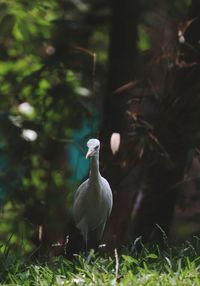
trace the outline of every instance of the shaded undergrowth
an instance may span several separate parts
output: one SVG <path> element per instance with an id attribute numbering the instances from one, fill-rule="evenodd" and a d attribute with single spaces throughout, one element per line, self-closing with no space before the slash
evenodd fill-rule
<path id="1" fill-rule="evenodd" d="M 89 253 L 76 254 L 72 260 L 68 260 L 64 256 L 54 257 L 43 262 L 33 260 L 32 256 L 22 255 L 22 251 L 13 251 L 9 244 L 1 246 L 0 261 L 0 281 L 1 285 L 39 285 L 43 286 L 48 285 L 188 285 L 200 285 L 200 238 L 196 236 L 193 241 L 187 241 L 180 246 L 174 247 L 168 246 L 161 250 L 157 245 L 149 247 L 145 247 L 139 239 L 129 247 L 123 249 L 120 254 L 116 249 L 112 255 L 100 255 L 91 250 Z"/>

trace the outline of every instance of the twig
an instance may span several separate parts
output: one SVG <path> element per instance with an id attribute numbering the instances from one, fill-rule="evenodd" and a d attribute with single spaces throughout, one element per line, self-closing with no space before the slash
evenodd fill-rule
<path id="1" fill-rule="evenodd" d="M 72 139 L 62 138 L 58 138 L 54 136 L 51 136 L 51 139 L 59 142 L 68 144 L 72 144 L 72 143 L 76 145 L 77 147 L 81 152 L 83 154 L 85 153 L 83 149 L 80 144 L 76 142 L 76 141 Z"/>
<path id="2" fill-rule="evenodd" d="M 67 246 L 69 242 L 69 235 L 67 235 L 65 239 L 64 248 L 64 253 L 66 256 L 67 252 Z"/>
<path id="3" fill-rule="evenodd" d="M 118 273 L 119 275 L 119 259 L 117 250 L 115 247 L 114 251 L 115 259 L 115 277 L 113 285 L 115 285 L 113 286 L 117 285 L 118 275 L 119 277 Z"/>
<path id="4" fill-rule="evenodd" d="M 95 94 L 95 80 L 96 64 L 96 57 L 97 59 L 96 53 L 85 48 L 78 46 L 73 46 L 74 49 L 81 52 L 86 53 L 88 55 L 92 57 L 92 86 L 91 88 L 93 97 Z"/>

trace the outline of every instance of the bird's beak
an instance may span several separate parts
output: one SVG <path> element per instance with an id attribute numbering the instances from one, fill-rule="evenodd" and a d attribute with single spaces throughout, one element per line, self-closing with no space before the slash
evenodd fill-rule
<path id="1" fill-rule="evenodd" d="M 93 149 L 89 149 L 86 155 L 86 159 L 88 159 L 88 156 L 89 158 L 92 154 L 94 150 Z"/>

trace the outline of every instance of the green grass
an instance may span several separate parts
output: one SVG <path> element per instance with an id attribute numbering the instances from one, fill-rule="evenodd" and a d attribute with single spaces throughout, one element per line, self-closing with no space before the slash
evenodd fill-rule
<path id="1" fill-rule="evenodd" d="M 160 250 L 157 245 L 148 249 L 143 245 L 139 252 L 135 246 L 141 241 L 138 241 L 128 249 L 124 249 L 119 255 L 116 249 L 112 256 L 101 256 L 91 251 L 89 254 L 75 255 L 73 260 L 70 261 L 62 256 L 51 258 L 48 262 L 38 263 L 32 263 L 30 257 L 17 254 L 8 246 L 1 247 L 0 260 L 0 285 L 23 285 L 25 286 L 34 285 L 40 286 L 53 285 L 123 285 L 127 286 L 129 285 L 150 285 L 154 286 L 159 285 L 173 285 L 188 286 L 193 285 L 197 286 L 200 285 L 200 239 L 197 237 L 194 243 L 186 242 L 180 247 L 168 247 L 164 250 Z"/>

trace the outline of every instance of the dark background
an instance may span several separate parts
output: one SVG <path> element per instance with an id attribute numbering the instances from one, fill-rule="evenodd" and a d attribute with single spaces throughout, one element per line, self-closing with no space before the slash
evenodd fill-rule
<path id="1" fill-rule="evenodd" d="M 89 138 L 98 137 L 101 141 L 101 173 L 109 180 L 114 196 L 114 207 L 105 231 L 103 240 L 107 245 L 107 250 L 133 242 L 136 238 L 141 236 L 144 242 L 163 242 L 164 235 L 177 242 L 198 235 L 200 214 L 199 210 L 200 166 L 199 162 L 200 126 L 200 1 L 179 0 L 173 1 L 122 0 L 99 1 L 61 0 L 27 1 L 19 0 L 1 1 L 0 6 L 0 200 L 1 205 L 0 224 L 0 240 L 4 245 L 9 239 L 11 244 L 21 246 L 28 252 L 38 250 L 45 253 L 57 254 L 65 252 L 70 253 L 82 249 L 83 243 L 79 233 L 75 228 L 72 215 L 73 192 L 88 175 L 88 163 L 84 158 L 86 150 L 86 143 Z M 112 133 L 119 133 L 121 138 L 118 152 L 113 155 L 110 144 Z"/>

